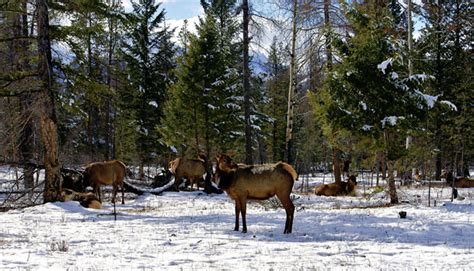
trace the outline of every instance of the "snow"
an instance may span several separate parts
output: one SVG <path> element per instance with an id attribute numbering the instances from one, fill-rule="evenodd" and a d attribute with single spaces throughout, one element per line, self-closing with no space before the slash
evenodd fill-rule
<path id="1" fill-rule="evenodd" d="M 456 111 L 458 110 L 456 105 L 451 102 L 446 100 L 442 100 L 441 102 L 440 100 L 440 103 L 448 105 L 452 110 Z"/>
<path id="2" fill-rule="evenodd" d="M 391 66 L 393 62 L 393 58 L 390 58 L 377 65 L 377 68 L 382 71 L 383 74 L 385 74 L 385 71 L 390 64 Z"/>
<path id="3" fill-rule="evenodd" d="M 440 95 L 434 96 L 426 94 L 423 93 L 418 90 L 416 90 L 415 93 L 422 97 L 428 106 L 428 108 L 433 108 L 435 103 L 437 100 L 439 96 Z"/>
<path id="4" fill-rule="evenodd" d="M 398 79 L 399 77 L 399 75 L 395 72 L 391 72 L 391 79 L 394 80 Z"/>
<path id="5" fill-rule="evenodd" d="M 398 120 L 402 120 L 406 118 L 402 116 L 387 116 L 389 117 L 385 117 L 382 121 L 381 119 L 382 127 L 382 128 L 385 127 L 385 126 L 387 123 L 391 125 L 391 126 L 395 126 L 397 124 Z"/>
<path id="6" fill-rule="evenodd" d="M 50 203 L 28 208 L 8 211 L 1 214 L 0 235 L 0 270 L 32 269 L 37 270 L 96 269 L 119 270 L 174 270 L 178 269 L 191 270 L 298 270 L 302 269 L 371 270 L 407 270 L 474 269 L 474 206 L 474 189 L 458 189 L 464 200 L 447 201 L 450 188 L 432 188 L 432 197 L 438 200 L 437 206 L 428 207 L 425 203 L 417 204 L 413 202 L 389 207 L 379 207 L 389 202 L 385 192 L 371 192 L 360 186 L 356 197 L 319 197 L 312 194 L 293 193 L 296 210 L 292 234 L 283 235 L 285 212 L 271 201 L 249 202 L 247 212 L 248 233 L 234 232 L 234 203 L 224 194 L 205 195 L 202 191 L 188 192 L 167 192 L 160 196 L 147 194 L 133 199 L 128 198 L 125 205 L 117 205 L 117 222 L 112 214 L 113 206 L 106 201 L 102 210 L 85 209 L 76 202 Z M 400 200 L 419 198 L 425 199 L 427 188 L 399 188 Z M 301 177 L 308 178 L 311 185 L 323 182 L 321 178 Z M 407 212 L 407 219 L 400 219 L 397 214 L 402 210 Z M 294 186 L 301 187 L 300 180 Z"/>
<path id="7" fill-rule="evenodd" d="M 435 103 L 437 102 L 440 95 L 438 95 L 434 96 L 423 93 L 421 91 L 417 90 L 414 92 L 419 96 L 425 101 L 428 106 L 428 108 L 433 108 Z M 448 105 L 449 108 L 455 111 L 457 111 L 457 107 L 451 102 L 447 100 L 440 100 L 439 103 Z"/>
<path id="8" fill-rule="evenodd" d="M 158 108 L 158 105 L 156 101 L 150 101 L 149 104 L 150 105 L 156 108 Z"/>
<path id="9" fill-rule="evenodd" d="M 352 115 L 352 112 L 349 111 L 343 108 L 339 107 L 340 110 L 344 112 L 348 115 Z"/>
<path id="10" fill-rule="evenodd" d="M 370 131 L 373 127 L 373 126 L 365 124 L 365 125 L 362 126 L 362 130 L 366 131 Z"/>

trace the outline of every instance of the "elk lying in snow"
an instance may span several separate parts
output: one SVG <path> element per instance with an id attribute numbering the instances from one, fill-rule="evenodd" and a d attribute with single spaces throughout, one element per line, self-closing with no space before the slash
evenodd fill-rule
<path id="1" fill-rule="evenodd" d="M 122 191 L 122 204 L 124 204 L 124 194 L 123 181 L 126 174 L 126 167 L 124 163 L 120 161 L 116 160 L 111 161 L 99 162 L 92 163 L 87 166 L 84 172 L 84 188 L 90 185 L 93 189 L 95 194 L 98 195 L 99 200 L 101 200 L 100 186 L 107 185 L 113 185 L 113 193 L 112 202 L 115 203 L 116 196 L 119 185 Z"/>
<path id="2" fill-rule="evenodd" d="M 452 172 L 451 171 L 447 173 L 446 181 L 449 186 L 459 188 L 469 188 L 474 187 L 474 180 L 466 177 L 462 177 L 458 178 L 454 177 Z"/>
<path id="3" fill-rule="evenodd" d="M 235 202 L 235 231 L 239 231 L 239 214 L 242 214 L 243 233 L 247 232 L 246 219 L 246 208 L 247 200 L 264 200 L 276 195 L 285 209 L 286 213 L 286 220 L 284 234 L 291 233 L 295 208 L 290 197 L 294 182 L 298 175 L 291 165 L 281 162 L 275 164 L 257 165 L 249 165 L 235 164 L 229 156 L 224 154 L 221 154 L 216 156 L 217 162 L 215 180 L 219 188 L 225 191 Z"/>
<path id="4" fill-rule="evenodd" d="M 355 189 L 357 183 L 356 181 L 356 177 L 353 175 L 351 175 L 348 180 L 347 182 L 336 183 L 326 184 L 321 185 L 315 188 L 315 194 L 319 196 L 342 196 L 347 195 L 353 192 Z"/>
<path id="5" fill-rule="evenodd" d="M 79 192 L 69 189 L 63 189 L 63 201 L 79 201 L 81 206 L 88 208 L 101 209 L 102 205 L 101 206 L 101 202 L 93 193 L 89 192 L 85 193 Z"/>
<path id="6" fill-rule="evenodd" d="M 174 186 L 176 191 L 179 191 L 178 188 L 181 183 L 181 180 L 183 177 L 190 181 L 191 190 L 193 188 L 193 184 L 196 182 L 197 189 L 199 190 L 199 181 L 203 176 L 206 171 L 205 160 L 205 156 L 200 155 L 198 159 L 177 158 L 169 163 L 169 168 L 171 172 L 175 175 L 175 179 Z"/>

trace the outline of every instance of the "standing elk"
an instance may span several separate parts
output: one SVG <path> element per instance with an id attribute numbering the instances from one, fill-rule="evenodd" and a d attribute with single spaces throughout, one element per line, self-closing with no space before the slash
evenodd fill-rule
<path id="1" fill-rule="evenodd" d="M 179 191 L 179 186 L 183 177 L 190 181 L 191 190 L 193 188 L 193 184 L 196 183 L 197 189 L 199 191 L 199 181 L 203 176 L 206 172 L 205 157 L 206 156 L 200 155 L 198 159 L 177 158 L 170 162 L 169 163 L 169 168 L 171 172 L 175 175 L 175 179 L 174 186 L 176 191 Z"/>
<path id="2" fill-rule="evenodd" d="M 118 160 L 111 160 L 113 161 L 98 162 L 92 163 L 87 166 L 84 172 L 84 188 L 90 185 L 93 189 L 95 194 L 98 195 L 99 200 L 101 200 L 101 195 L 100 186 L 107 185 L 113 185 L 113 193 L 112 202 L 115 203 L 116 196 L 119 185 L 122 191 L 122 204 L 124 204 L 124 194 L 123 181 L 126 174 L 126 165 L 122 162 Z"/>
<path id="3" fill-rule="evenodd" d="M 346 182 L 337 183 L 325 184 L 319 186 L 315 188 L 315 194 L 319 196 L 342 196 L 347 195 L 353 192 L 354 191 L 357 184 L 356 177 L 352 174 L 348 179 L 348 181 Z"/>
<path id="4" fill-rule="evenodd" d="M 241 212 L 243 228 L 242 232 L 247 232 L 246 217 L 246 208 L 247 200 L 265 200 L 276 195 L 282 204 L 286 212 L 286 218 L 284 234 L 292 233 L 292 228 L 295 208 L 290 197 L 294 182 L 298 175 L 291 165 L 281 162 L 273 164 L 257 165 L 251 165 L 235 164 L 229 156 L 225 154 L 221 154 L 216 156 L 217 162 L 216 169 L 215 180 L 219 188 L 225 191 L 231 199 L 235 200 L 235 231 L 239 231 L 239 215 Z"/>

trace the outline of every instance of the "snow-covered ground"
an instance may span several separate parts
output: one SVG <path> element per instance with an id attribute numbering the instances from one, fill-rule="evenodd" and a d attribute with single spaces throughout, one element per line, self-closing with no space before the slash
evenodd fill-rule
<path id="1" fill-rule="evenodd" d="M 410 203 L 389 207 L 382 207 L 388 200 L 384 192 L 379 192 L 368 189 L 363 197 L 360 188 L 356 197 L 321 197 L 295 192 L 293 197 L 296 208 L 293 234 L 283 235 L 285 213 L 274 200 L 249 203 L 247 214 L 248 233 L 234 232 L 234 204 L 226 195 L 206 195 L 202 191 L 190 192 L 166 192 L 162 196 L 148 195 L 126 199 L 125 205 L 118 205 L 117 221 L 112 214 L 113 206 L 106 202 L 101 210 L 85 209 L 76 202 L 52 203 L 0 213 L 0 270 L 80 270 L 85 269 L 100 270 L 179 270 L 286 270 L 327 269 L 360 270 L 364 269 L 389 270 L 449 270 L 453 269 L 474 270 L 474 189 L 459 189 L 462 200 L 449 201 L 450 188 L 434 188 L 431 194 L 433 199 L 431 207 L 411 199 L 425 199 L 427 188 L 399 188 L 400 199 Z M 398 213 L 403 210 L 407 212 L 407 219 L 400 219 Z"/>

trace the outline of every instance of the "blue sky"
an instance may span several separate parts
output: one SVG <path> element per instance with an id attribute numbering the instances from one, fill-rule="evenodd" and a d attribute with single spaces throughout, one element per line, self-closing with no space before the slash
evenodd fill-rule
<path id="1" fill-rule="evenodd" d="M 199 0 L 164 0 L 162 6 L 164 8 L 165 8 L 167 16 L 166 17 L 170 19 L 185 19 L 201 15 L 203 11 Z"/>
<path id="2" fill-rule="evenodd" d="M 200 4 L 200 0 L 156 0 L 157 3 L 162 2 L 161 7 L 165 9 L 166 13 L 166 18 L 173 20 L 181 20 L 190 18 L 198 16 L 204 13 Z M 131 9 L 131 0 L 124 0 L 123 2 L 126 9 Z M 133 0 L 134 2 L 138 2 L 138 0 Z"/>

